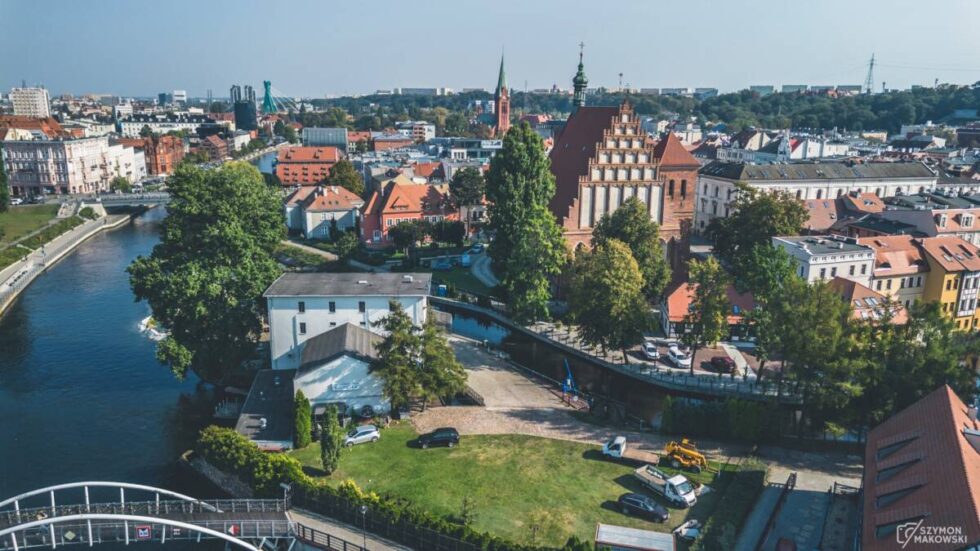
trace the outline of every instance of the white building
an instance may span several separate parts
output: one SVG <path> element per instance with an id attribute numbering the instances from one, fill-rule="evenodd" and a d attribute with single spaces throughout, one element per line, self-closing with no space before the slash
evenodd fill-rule
<path id="1" fill-rule="evenodd" d="M 173 102 L 176 103 L 181 103 L 186 104 L 188 100 L 188 96 L 186 90 L 173 90 L 172 94 Z"/>
<path id="2" fill-rule="evenodd" d="M 206 115 L 180 115 L 171 113 L 159 114 L 135 114 L 120 121 L 121 134 L 125 137 L 133 138 L 140 137 L 143 128 L 147 127 L 156 134 L 165 134 L 172 131 L 185 131 L 189 133 L 196 133 L 199 127 L 203 125 L 213 125 L 218 123 Z"/>
<path id="3" fill-rule="evenodd" d="M 424 121 L 402 121 L 396 123 L 396 129 L 399 133 L 412 138 L 417 141 L 422 142 L 435 138 L 436 134 L 436 129 L 435 125 Z"/>
<path id="4" fill-rule="evenodd" d="M 331 228 L 335 225 L 337 230 L 344 231 L 355 228 L 361 216 L 361 209 L 365 203 L 361 197 L 340 186 L 301 186 L 286 198 L 283 206 L 288 230 L 301 231 L 306 239 L 329 239 Z"/>
<path id="5" fill-rule="evenodd" d="M 300 367 L 304 346 L 307 340 L 339 326 L 350 323 L 373 332 L 381 331 L 373 325 L 389 314 L 389 301 L 397 300 L 415 325 L 422 325 L 426 318 L 432 274 L 418 273 L 411 274 L 395 273 L 309 273 L 287 272 L 278 278 L 263 294 L 267 301 L 272 365 L 273 369 L 295 369 Z"/>
<path id="6" fill-rule="evenodd" d="M 16 196 L 38 195 L 42 193 L 92 193 L 108 191 L 112 178 L 122 175 L 134 183 L 146 174 L 145 158 L 137 156 L 133 148 L 109 144 L 108 137 L 98 137 L 67 140 L 4 141 L 3 160 L 12 194 Z"/>
<path id="7" fill-rule="evenodd" d="M 796 262 L 799 276 L 811 283 L 818 281 L 828 281 L 838 277 L 854 281 L 870 288 L 874 265 L 875 254 L 872 248 L 858 243 L 856 239 L 839 236 L 795 236 L 791 237 L 773 237 L 772 245 L 783 248 Z"/>
<path id="8" fill-rule="evenodd" d="M 47 90 L 43 88 L 12 88 L 10 95 L 10 99 L 13 106 L 14 115 L 33 117 L 46 117 L 50 116 L 50 98 Z"/>
<path id="9" fill-rule="evenodd" d="M 838 162 L 809 162 L 762 165 L 716 161 L 700 169 L 696 193 L 695 214 L 695 231 L 703 231 L 713 218 L 730 216 L 730 206 L 738 191 L 738 185 L 745 185 L 758 190 L 768 192 L 783 191 L 800 200 L 835 199 L 853 191 L 874 193 L 882 198 L 934 190 L 937 184 L 937 176 L 925 165 L 919 162 L 854 164 Z"/>
<path id="10" fill-rule="evenodd" d="M 248 145 L 252 141 L 251 134 L 247 131 L 239 130 L 234 132 L 228 141 L 229 143 L 229 150 L 239 151 Z"/>

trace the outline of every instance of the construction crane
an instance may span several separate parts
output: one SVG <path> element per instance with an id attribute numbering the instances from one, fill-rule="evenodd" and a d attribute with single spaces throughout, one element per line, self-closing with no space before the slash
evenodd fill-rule
<path id="1" fill-rule="evenodd" d="M 874 86 L 874 77 L 873 73 L 875 64 L 875 56 L 873 52 L 870 60 L 864 86 L 866 94 L 872 94 Z"/>

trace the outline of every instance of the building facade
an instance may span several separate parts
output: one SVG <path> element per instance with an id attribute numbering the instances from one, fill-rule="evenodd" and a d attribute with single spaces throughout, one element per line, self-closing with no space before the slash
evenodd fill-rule
<path id="1" fill-rule="evenodd" d="M 3 148 L 3 160 L 12 196 L 29 196 L 50 193 L 95 193 L 108 191 L 112 179 L 121 175 L 132 182 L 138 181 L 141 174 L 145 174 L 147 168 L 136 165 L 139 160 L 132 148 L 119 145 L 110 146 L 107 136 L 69 140 L 48 140 L 6 141 Z"/>
<path id="2" fill-rule="evenodd" d="M 881 236 L 858 239 L 858 243 L 871 248 L 875 255 L 875 264 L 870 286 L 873 290 L 898 302 L 907 308 L 923 299 L 925 286 L 929 276 L 929 265 L 924 256 L 920 240 L 908 235 L 896 235 L 892 236 Z"/>
<path id="3" fill-rule="evenodd" d="M 292 146 L 279 149 L 275 166 L 275 174 L 284 186 L 301 185 L 313 185 L 325 181 L 329 176 L 331 168 L 341 159 L 340 150 L 336 147 L 318 147 Z"/>
<path id="4" fill-rule="evenodd" d="M 11 88 L 10 98 L 13 108 L 13 114 L 16 116 L 23 116 L 41 118 L 50 116 L 50 99 L 48 91 L 43 88 Z"/>
<path id="5" fill-rule="evenodd" d="M 402 222 L 425 220 L 431 222 L 437 222 L 443 220 L 459 220 L 458 210 L 450 199 L 447 185 L 437 185 L 402 183 L 391 181 L 381 189 L 372 193 L 363 211 L 362 238 L 367 245 L 377 247 L 384 247 L 392 245 L 388 230 L 392 227 Z"/>
<path id="6" fill-rule="evenodd" d="M 789 237 L 775 237 L 771 240 L 774 246 L 782 248 L 796 262 L 798 275 L 809 283 L 832 280 L 837 277 L 848 279 L 870 288 L 875 258 L 874 251 L 869 247 L 858 243 L 856 239 L 837 236 L 793 236 Z"/>
<path id="7" fill-rule="evenodd" d="M 380 331 L 374 324 L 390 314 L 389 301 L 398 301 L 414 324 L 421 327 L 427 316 L 428 297 L 431 285 L 431 274 L 375 273 L 309 273 L 287 272 L 278 278 L 263 294 L 267 301 L 272 369 L 295 369 L 300 367 L 304 345 L 311 338 L 348 323 L 373 332 Z"/>
<path id="8" fill-rule="evenodd" d="M 951 236 L 941 236 L 922 240 L 922 248 L 929 266 L 930 273 L 923 292 L 923 300 L 939 302 L 944 315 L 952 319 L 958 330 L 976 330 L 980 321 L 978 314 L 978 290 L 980 290 L 980 248 L 959 238 Z"/>

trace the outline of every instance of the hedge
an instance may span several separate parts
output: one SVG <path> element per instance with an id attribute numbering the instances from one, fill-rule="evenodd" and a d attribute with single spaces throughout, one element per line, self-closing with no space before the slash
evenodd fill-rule
<path id="1" fill-rule="evenodd" d="M 750 461 L 742 464 L 735 473 L 733 479 L 725 489 L 714 510 L 714 514 L 707 520 L 698 538 L 690 547 L 688 551 L 710 551 L 734 548 L 736 536 L 767 482 L 767 470 L 765 465 L 754 461 Z"/>
<path id="2" fill-rule="evenodd" d="M 753 443 L 771 442 L 779 437 L 779 422 L 782 414 L 780 410 L 771 404 L 737 399 L 730 399 L 723 401 L 697 402 L 669 397 L 664 400 L 661 427 L 663 432 L 688 436 L 738 440 Z"/>
<path id="3" fill-rule="evenodd" d="M 213 465 L 224 472 L 236 475 L 253 489 L 258 497 L 274 498 L 281 495 L 280 483 L 292 484 L 293 491 L 313 501 L 322 498 L 345 501 L 353 509 L 365 505 L 369 506 L 373 517 L 382 516 L 392 523 L 406 522 L 422 528 L 472 544 L 474 548 L 487 551 L 545 551 L 553 548 L 524 545 L 508 541 L 485 532 L 481 532 L 412 506 L 408 500 L 363 491 L 351 480 L 345 480 L 337 487 L 332 487 L 323 480 L 314 479 L 304 473 L 301 463 L 294 457 L 280 453 L 264 453 L 252 442 L 232 429 L 210 426 L 201 431 L 195 451 Z M 561 551 L 590 551 L 591 545 L 572 536 Z M 399 542 L 407 545 L 415 542 Z"/>

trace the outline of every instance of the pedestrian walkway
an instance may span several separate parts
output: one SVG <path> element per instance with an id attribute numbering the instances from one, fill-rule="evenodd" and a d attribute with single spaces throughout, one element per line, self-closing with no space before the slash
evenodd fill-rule
<path id="1" fill-rule="evenodd" d="M 488 254 L 485 253 L 476 255 L 472 263 L 471 272 L 478 280 L 489 288 L 493 288 L 498 286 L 500 282 L 493 273 L 491 267 L 491 260 Z"/>
<path id="2" fill-rule="evenodd" d="M 756 545 L 761 537 L 770 516 L 775 508 L 782 490 L 781 486 L 769 485 L 763 489 L 750 514 L 746 519 L 736 542 L 735 551 L 754 551 Z"/>
<path id="3" fill-rule="evenodd" d="M 333 253 L 314 247 L 293 241 L 289 240 L 282 240 L 281 243 L 288 246 L 296 248 L 308 253 L 317 255 L 329 261 L 334 261 L 338 259 L 337 255 Z"/>
<path id="4" fill-rule="evenodd" d="M 290 520 L 362 547 L 371 551 L 412 551 L 412 549 L 366 532 L 359 528 L 301 509 L 292 508 L 287 514 Z"/>

